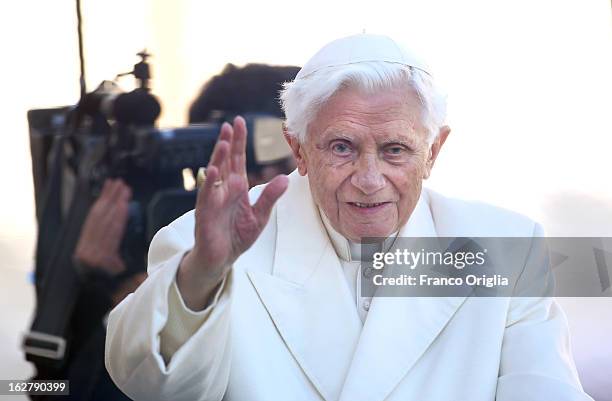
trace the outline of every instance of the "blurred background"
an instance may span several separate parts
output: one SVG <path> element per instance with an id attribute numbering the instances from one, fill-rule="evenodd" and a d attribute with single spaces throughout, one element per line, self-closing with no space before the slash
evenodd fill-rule
<path id="1" fill-rule="evenodd" d="M 389 34 L 415 49 L 432 65 L 435 78 L 448 94 L 450 137 L 427 186 L 447 195 L 489 202 L 524 213 L 541 222 L 550 236 L 612 236 L 612 115 L 612 34 L 610 0 L 493 0 L 335 1 L 288 2 L 267 0 L 235 2 L 184 0 L 155 0 L 107 1 L 82 0 L 83 29 L 88 90 L 92 90 L 103 80 L 129 70 L 138 60 L 135 54 L 145 47 L 151 54 L 152 90 L 162 103 L 161 127 L 186 125 L 189 106 L 207 79 L 220 72 L 228 62 L 239 66 L 252 62 L 280 65 L 302 65 L 316 50 L 332 39 L 361 32 Z M 34 288 L 29 277 L 33 269 L 36 225 L 26 110 L 74 104 L 79 98 L 79 70 L 75 2 L 71 0 L 25 0 L 0 5 L 1 90 L 0 179 L 0 379 L 28 379 L 34 372 L 19 348 L 22 333 L 28 329 L 34 306 Z M 598 401 L 612 400 L 612 298 L 564 298 L 560 300 L 569 318 L 575 359 L 585 389 Z M 135 88 L 132 77 L 118 80 L 125 91 Z"/>

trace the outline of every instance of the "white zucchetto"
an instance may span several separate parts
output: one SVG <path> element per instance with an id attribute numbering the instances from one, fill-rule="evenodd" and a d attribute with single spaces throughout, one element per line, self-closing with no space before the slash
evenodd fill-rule
<path id="1" fill-rule="evenodd" d="M 317 71 L 326 68 L 358 63 L 364 62 L 379 61 L 404 65 L 419 69 L 430 75 L 429 69 L 425 63 L 421 60 L 411 51 L 402 46 L 394 40 L 387 36 L 362 33 L 338 39 L 329 43 L 319 50 L 303 67 L 296 76 L 296 80 L 304 78 Z"/>

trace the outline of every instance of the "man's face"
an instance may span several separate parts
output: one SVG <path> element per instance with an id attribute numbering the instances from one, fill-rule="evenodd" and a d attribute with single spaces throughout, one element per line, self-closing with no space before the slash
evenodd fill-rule
<path id="1" fill-rule="evenodd" d="M 337 231 L 349 239 L 356 242 L 365 237 L 386 237 L 396 231 L 407 222 L 419 199 L 423 179 L 428 177 L 435 158 L 448 133 L 446 128 L 435 142 L 430 153 L 426 130 L 420 121 L 421 107 L 415 92 L 410 90 L 389 90 L 374 94 L 365 94 L 349 87 L 337 92 L 321 109 L 310 126 L 305 143 L 299 144 L 295 138 L 290 139 L 300 173 L 308 176 L 313 198 Z"/>

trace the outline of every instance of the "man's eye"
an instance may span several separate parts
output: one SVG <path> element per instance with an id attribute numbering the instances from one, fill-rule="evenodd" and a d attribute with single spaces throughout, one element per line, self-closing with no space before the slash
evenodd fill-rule
<path id="1" fill-rule="evenodd" d="M 404 149 L 403 147 L 399 146 L 391 146 L 386 149 L 386 152 L 391 155 L 400 155 L 403 153 Z"/>
<path id="2" fill-rule="evenodd" d="M 349 145 L 345 143 L 339 142 L 332 144 L 332 151 L 337 154 L 341 155 L 345 155 L 349 153 L 351 149 Z"/>

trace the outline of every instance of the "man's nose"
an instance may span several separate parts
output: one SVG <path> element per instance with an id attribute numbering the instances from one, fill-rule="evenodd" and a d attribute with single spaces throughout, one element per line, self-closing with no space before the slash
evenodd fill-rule
<path id="1" fill-rule="evenodd" d="M 378 161 L 375 155 L 363 155 L 358 162 L 357 167 L 351 178 L 351 183 L 365 194 L 370 195 L 375 193 L 383 188 L 386 184 L 385 178 L 378 165 Z"/>

